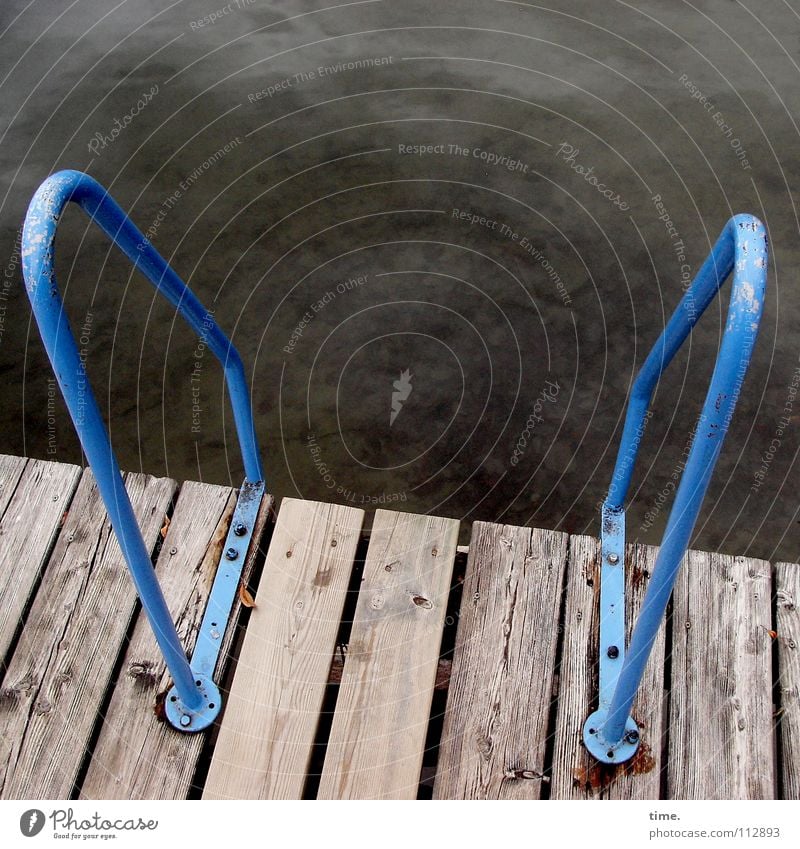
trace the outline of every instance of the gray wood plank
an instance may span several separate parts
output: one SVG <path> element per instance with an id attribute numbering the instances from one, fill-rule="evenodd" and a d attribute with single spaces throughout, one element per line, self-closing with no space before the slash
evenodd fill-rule
<path id="1" fill-rule="evenodd" d="M 20 620 L 51 550 L 65 512 L 69 506 L 81 474 L 79 466 L 36 460 L 28 460 L 12 457 L 0 457 L 0 545 L 0 663 L 5 659 Z"/>
<path id="2" fill-rule="evenodd" d="M 15 491 L 26 465 L 29 462 L 27 458 L 8 455 L 0 454 L 0 516 L 2 516 Z"/>
<path id="3" fill-rule="evenodd" d="M 343 608 L 364 517 L 363 510 L 330 504 L 283 499 L 256 598 L 256 607 L 252 610 L 204 790 L 204 799 L 296 799 L 302 796 Z"/>
<path id="4" fill-rule="evenodd" d="M 771 566 L 764 561 L 693 551 L 684 560 L 673 595 L 673 638 L 668 765 L 668 797 L 678 799 L 773 799 L 775 784 L 772 718 L 771 631 Z"/>
<path id="5" fill-rule="evenodd" d="M 586 536 L 570 536 L 570 547 L 564 641 L 560 665 L 551 797 L 558 799 L 659 799 L 663 733 L 665 625 L 660 628 L 631 713 L 640 725 L 641 741 L 636 754 L 627 764 L 615 766 L 601 764 L 589 755 L 582 741 L 583 725 L 588 715 L 596 708 L 599 688 L 598 667 L 600 583 L 600 541 Z M 642 603 L 658 550 L 651 546 L 628 545 L 626 549 L 626 638 L 628 642 Z"/>
<path id="6" fill-rule="evenodd" d="M 378 510 L 375 517 L 324 765 L 318 796 L 323 799 L 416 798 L 458 536 L 459 521 Z"/>
<path id="7" fill-rule="evenodd" d="M 566 534 L 527 528 L 476 522 L 473 526 L 436 779 L 433 791 L 436 799 L 539 799 L 544 775 L 549 712 L 559 630 L 559 615 L 569 539 Z"/>
<path id="8" fill-rule="evenodd" d="M 0 693 L 0 797 L 62 799 L 70 797 L 134 608 L 136 594 L 116 539 L 111 530 L 90 470 L 86 470 L 82 477 L 8 669 Z M 148 547 L 153 548 L 176 486 L 173 481 L 128 473 L 126 483 Z"/>
<path id="9" fill-rule="evenodd" d="M 80 791 L 80 799 L 181 799 L 187 797 L 207 734 L 179 734 L 157 716 L 154 707 L 173 683 L 144 612 L 139 615 L 122 664 L 120 679 L 113 684 L 113 694 Z M 155 570 L 185 649 L 191 656 L 213 583 L 236 502 L 236 492 L 230 488 L 188 481 L 182 486 Z M 273 502 L 268 494 L 263 499 L 242 576 L 246 585 Z M 240 603 L 237 597 L 224 633 L 214 679 L 219 682 L 229 659 L 228 653 L 236 633 Z"/>
<path id="10" fill-rule="evenodd" d="M 800 613 L 797 608 L 800 603 L 800 564 L 777 563 L 775 575 L 776 581 L 777 612 L 775 629 L 778 643 L 778 681 L 780 692 L 780 710 L 778 732 L 780 752 L 782 787 L 782 799 L 800 800 Z"/>

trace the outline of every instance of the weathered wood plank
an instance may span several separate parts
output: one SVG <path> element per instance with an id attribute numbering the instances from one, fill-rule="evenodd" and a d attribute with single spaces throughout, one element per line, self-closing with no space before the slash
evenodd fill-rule
<path id="1" fill-rule="evenodd" d="M 545 770 L 544 759 L 559 627 L 558 621 L 569 537 L 564 533 L 478 522 L 473 525 L 449 691 L 434 794 L 436 799 L 538 799 Z"/>
<path id="2" fill-rule="evenodd" d="M 773 799 L 775 784 L 772 723 L 771 626 L 771 586 L 770 565 L 764 561 L 692 551 L 682 565 L 673 596 L 673 639 L 669 737 L 668 796 L 677 799 Z"/>
<path id="3" fill-rule="evenodd" d="M 416 798 L 458 536 L 459 521 L 378 510 L 375 516 L 361 586 L 319 790 L 318 798 Z"/>
<path id="4" fill-rule="evenodd" d="M 14 634 L 55 539 L 64 513 L 68 508 L 82 471 L 78 466 L 37 460 L 3 456 L 0 460 L 0 578 L 0 663 L 5 659 Z"/>
<path id="5" fill-rule="evenodd" d="M 120 679 L 113 684 L 113 693 L 79 797 L 90 799 L 186 799 L 207 735 L 176 733 L 167 723 L 160 721 L 153 709 L 173 683 L 146 617 L 140 613 L 122 664 Z M 189 482 L 182 487 L 155 569 L 186 653 L 192 655 L 236 502 L 236 492 L 232 488 Z M 262 502 L 241 576 L 247 583 L 273 500 L 267 494 Z M 220 680 L 236 630 L 240 605 L 237 597 L 223 636 L 214 680 Z"/>
<path id="6" fill-rule="evenodd" d="M 0 517 L 4 512 L 14 493 L 28 461 L 27 458 L 8 455 L 0 454 Z"/>
<path id="7" fill-rule="evenodd" d="M 564 640 L 560 665 L 551 797 L 558 799 L 659 799 L 663 731 L 665 624 L 659 630 L 632 711 L 640 727 L 641 741 L 637 753 L 627 764 L 615 766 L 601 764 L 589 755 L 583 744 L 582 735 L 585 719 L 596 708 L 599 687 L 598 668 L 600 589 L 600 542 L 593 537 L 571 536 L 570 545 Z M 626 549 L 626 637 L 628 641 L 643 601 L 658 549 L 649 546 L 629 545 Z"/>
<path id="8" fill-rule="evenodd" d="M 800 613 L 797 608 L 800 603 L 800 564 L 780 563 L 776 567 L 777 616 L 775 629 L 778 643 L 778 680 L 780 692 L 780 714 L 778 727 L 781 762 L 782 784 L 782 799 L 800 800 Z"/>
<path id="9" fill-rule="evenodd" d="M 361 509 L 284 498 L 269 549 L 254 608 L 250 618 L 204 790 L 204 798 L 261 799 L 300 798 L 303 791 L 339 626 L 364 515 Z"/>
<path id="10" fill-rule="evenodd" d="M 115 537 L 111 530 L 90 470 L 84 472 L 4 680 L 0 700 L 0 796 L 6 798 L 68 799 L 83 760 L 137 597 Z M 130 473 L 125 480 L 148 547 L 154 546 L 175 488 L 174 481 Z"/>

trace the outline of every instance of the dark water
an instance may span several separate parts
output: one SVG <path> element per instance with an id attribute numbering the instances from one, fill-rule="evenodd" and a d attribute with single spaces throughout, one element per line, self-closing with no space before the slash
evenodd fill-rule
<path id="1" fill-rule="evenodd" d="M 107 186 L 233 337 L 247 366 L 270 489 L 277 494 L 596 533 L 597 507 L 609 482 L 630 382 L 682 293 L 682 278 L 696 269 L 731 213 L 749 211 L 766 221 L 773 251 L 766 310 L 754 359 L 697 531 L 698 547 L 797 561 L 798 343 L 797 222 L 798 10 L 790 4 L 560 2 L 540 7 L 520 2 L 244 2 L 123 3 L 6 0 L 0 9 L 2 90 L 0 354 L 3 452 L 79 461 L 79 447 L 54 385 L 20 282 L 15 238 L 28 200 L 42 178 L 59 167 L 86 170 Z M 218 367 L 176 316 L 73 209 L 60 227 L 58 267 L 68 309 L 125 468 L 238 485 L 242 467 Z M 711 308 L 659 386 L 636 474 L 628 535 L 657 543 L 670 505 L 665 490 L 700 409 L 722 331 L 727 296 Z"/>

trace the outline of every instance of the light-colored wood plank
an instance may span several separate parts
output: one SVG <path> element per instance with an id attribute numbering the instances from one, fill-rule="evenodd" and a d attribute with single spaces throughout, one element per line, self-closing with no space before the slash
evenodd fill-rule
<path id="1" fill-rule="evenodd" d="M 539 799 L 541 790 L 558 635 L 558 622 L 569 537 L 564 533 L 478 522 L 473 527 L 462 600 L 434 794 L 437 799 Z"/>
<path id="2" fill-rule="evenodd" d="M 600 542 L 593 537 L 571 536 L 568 574 L 564 642 L 560 665 L 551 797 L 558 799 L 659 799 L 663 731 L 665 624 L 660 628 L 631 712 L 640 727 L 641 741 L 637 752 L 627 764 L 615 766 L 601 764 L 589 755 L 582 741 L 583 725 L 588 715 L 596 708 L 599 684 L 598 671 L 600 583 Z M 628 642 L 642 603 L 658 550 L 651 546 L 629 545 L 626 549 L 626 638 Z"/>
<path id="3" fill-rule="evenodd" d="M 440 658 L 438 662 L 434 690 L 446 692 L 449 688 L 450 684 L 452 660 L 445 658 Z M 334 655 L 328 679 L 328 683 L 337 685 L 341 683 L 343 669 L 344 667 L 344 654 L 337 651 Z"/>
<path id="4" fill-rule="evenodd" d="M 459 521 L 378 510 L 375 517 L 338 698 L 319 790 L 318 798 L 416 798 L 458 536 Z"/>
<path id="5" fill-rule="evenodd" d="M 800 800 L 800 612 L 798 608 L 800 601 L 800 564 L 778 563 L 775 572 L 777 603 L 776 630 L 778 645 L 778 681 L 780 693 L 780 711 L 778 728 L 782 779 L 782 799 Z"/>
<path id="6" fill-rule="evenodd" d="M 277 521 L 237 666 L 204 790 L 204 798 L 259 799 L 298 799 L 302 795 L 343 609 L 364 516 L 361 509 L 284 498 Z"/>
<path id="7" fill-rule="evenodd" d="M 4 659 L 29 599 L 52 547 L 64 514 L 68 508 L 81 474 L 79 466 L 36 460 L 28 460 L 12 457 L 0 457 L 0 593 L 0 663 Z"/>
<path id="8" fill-rule="evenodd" d="M 157 716 L 153 706 L 160 704 L 172 681 L 145 614 L 140 613 L 122 664 L 120 678 L 113 685 L 113 694 L 79 794 L 82 799 L 186 799 L 207 734 L 179 734 Z M 236 492 L 228 487 L 189 482 L 182 487 L 155 569 L 186 653 L 191 656 L 220 559 L 236 501 Z M 220 682 L 236 630 L 240 604 L 237 596 L 226 628 L 223 622 L 219 630 L 223 635 L 214 680 Z M 262 501 L 248 555 L 243 566 L 242 578 L 246 585 L 273 501 L 267 494 Z"/>
<path id="9" fill-rule="evenodd" d="M 668 773 L 668 796 L 677 799 L 766 799 L 774 797 L 775 780 L 773 750 L 771 651 L 771 566 L 764 561 L 691 551 L 683 562 L 673 595 L 672 652 Z"/>
<path id="10" fill-rule="evenodd" d="M 69 799 L 135 606 L 136 593 L 117 542 L 112 533 L 90 470 L 84 472 L 4 680 L 0 700 L 0 796 L 6 798 Z M 153 549 L 175 488 L 174 481 L 130 473 L 125 479 L 147 546 Z"/>

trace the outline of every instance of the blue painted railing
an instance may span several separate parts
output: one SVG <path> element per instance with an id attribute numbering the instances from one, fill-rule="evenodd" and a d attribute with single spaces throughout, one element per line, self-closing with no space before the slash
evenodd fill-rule
<path id="1" fill-rule="evenodd" d="M 630 711 L 696 521 L 736 405 L 758 332 L 766 290 L 768 248 L 764 225 L 750 215 L 736 215 L 728 223 L 647 358 L 634 383 L 611 485 L 602 509 L 601 540 L 601 564 L 599 707 L 584 723 L 584 742 L 594 756 L 605 763 L 620 763 L 632 757 L 639 744 L 639 731 Z M 718 357 L 649 585 L 627 652 L 624 648 L 625 626 L 625 501 L 655 385 L 732 270 L 734 275 L 730 304 Z"/>
<path id="2" fill-rule="evenodd" d="M 226 620 L 238 581 L 236 570 L 219 568 L 208 606 L 207 619 L 202 623 L 192 665 L 188 662 L 158 582 L 121 476 L 120 468 L 82 362 L 63 305 L 54 272 L 54 244 L 59 219 L 67 203 L 74 202 L 95 222 L 134 264 L 177 309 L 222 364 L 231 401 L 246 474 L 232 528 L 226 548 L 227 557 L 241 569 L 257 506 L 264 489 L 262 469 L 244 368 L 238 352 L 208 312 L 99 183 L 84 173 L 64 170 L 49 177 L 34 194 L 25 219 L 22 240 L 22 265 L 27 291 L 42 339 L 145 611 L 176 686 L 167 703 L 167 715 L 175 726 L 192 732 L 208 725 L 219 712 L 221 698 L 211 679 L 221 639 L 216 619 Z"/>
<path id="3" fill-rule="evenodd" d="M 251 405 L 241 358 L 208 312 L 97 181 L 77 171 L 62 171 L 48 178 L 35 193 L 27 212 L 22 239 L 22 263 L 26 286 L 41 336 L 144 608 L 175 683 L 167 701 L 167 716 L 174 727 L 193 732 L 208 726 L 219 713 L 222 699 L 212 679 L 220 645 L 253 529 L 264 486 Z M 69 201 L 78 204 L 185 318 L 223 365 L 246 474 L 191 663 L 187 660 L 162 594 L 130 502 L 115 455 L 66 316 L 54 272 L 54 243 L 59 218 Z M 740 215 L 730 220 L 642 367 L 633 387 L 611 486 L 602 510 L 602 540 L 599 709 L 586 720 L 583 737 L 590 752 L 603 762 L 620 763 L 634 755 L 640 735 L 630 710 L 729 425 L 751 356 L 763 307 L 767 270 L 767 243 L 763 225 L 752 216 Z M 734 278 L 728 317 L 714 373 L 642 609 L 627 652 L 625 648 L 625 518 L 624 505 L 655 384 L 732 270 Z"/>

